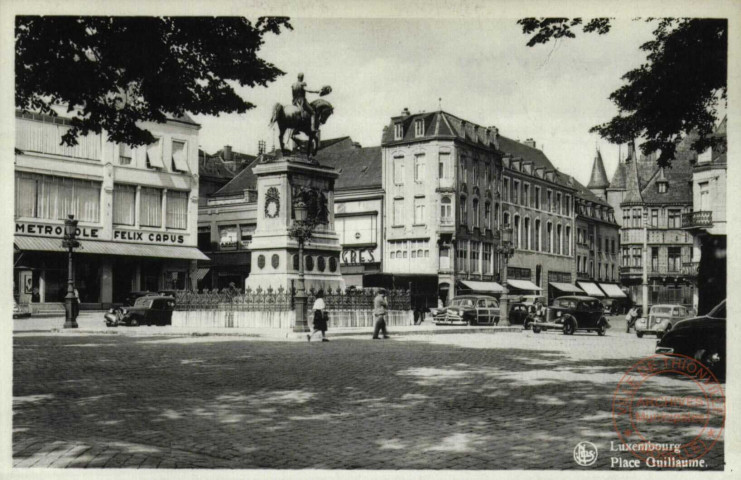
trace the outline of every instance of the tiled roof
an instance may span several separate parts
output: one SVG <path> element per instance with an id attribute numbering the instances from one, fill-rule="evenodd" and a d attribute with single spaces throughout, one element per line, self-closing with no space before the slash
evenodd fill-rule
<path id="1" fill-rule="evenodd" d="M 338 151 L 327 151 L 319 152 L 315 158 L 320 163 L 338 169 L 340 174 L 334 186 L 338 190 L 360 188 L 370 188 L 374 187 L 381 188 L 382 184 L 382 147 L 371 147 L 347 149 Z"/>
<path id="2" fill-rule="evenodd" d="M 626 183 L 625 174 L 625 163 L 619 162 L 614 173 L 610 182 L 609 189 L 625 189 L 625 181 Z"/>
<path id="3" fill-rule="evenodd" d="M 229 179 L 234 177 L 235 173 L 234 165 L 230 165 L 224 162 L 217 156 L 208 154 L 199 149 L 199 175 L 202 177 L 213 177 Z"/>
<path id="4" fill-rule="evenodd" d="M 609 207 L 611 207 L 611 205 L 598 197 L 586 187 L 575 179 L 574 177 L 564 174 L 568 181 L 570 186 L 576 190 L 576 196 L 583 199 L 593 203 Z"/>
<path id="5" fill-rule="evenodd" d="M 593 189 L 607 188 L 610 184 L 608 180 L 601 155 L 598 149 L 595 157 L 592 169 L 590 180 L 588 184 L 588 188 Z"/>
<path id="6" fill-rule="evenodd" d="M 654 161 L 655 173 L 640 193 L 644 202 L 648 204 L 681 203 L 692 203 L 692 197 L 691 185 L 692 177 L 692 166 L 688 155 L 676 156 L 670 167 L 663 169 L 663 174 Z M 659 193 L 657 183 L 663 176 L 668 182 L 668 187 L 666 193 Z"/>
<path id="7" fill-rule="evenodd" d="M 221 196 L 241 194 L 247 189 L 256 189 L 257 179 L 252 170 L 254 165 L 259 160 L 256 158 L 238 173 L 232 180 L 219 190 L 212 194 L 212 196 Z"/>
<path id="8" fill-rule="evenodd" d="M 443 111 L 427 112 L 392 117 L 389 125 L 384 130 L 382 136 L 382 145 L 411 141 L 434 137 L 451 137 L 486 147 L 497 148 L 497 130 L 492 127 L 487 128 L 465 120 Z M 420 120 L 424 122 L 424 135 L 420 137 L 416 136 L 415 120 Z M 403 138 L 399 140 L 395 139 L 395 125 L 399 123 L 403 124 Z"/>

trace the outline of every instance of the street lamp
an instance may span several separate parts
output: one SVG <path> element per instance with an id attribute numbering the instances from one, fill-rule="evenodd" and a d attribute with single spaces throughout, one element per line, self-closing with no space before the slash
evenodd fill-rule
<path id="1" fill-rule="evenodd" d="M 68 278 L 67 293 L 65 297 L 65 321 L 64 328 L 79 328 L 76 321 L 77 313 L 74 307 L 77 300 L 74 292 L 73 257 L 73 249 L 79 247 L 80 243 L 76 239 L 76 234 L 78 221 L 74 219 L 74 215 L 68 215 L 68 219 L 65 219 L 64 239 L 62 243 L 63 247 L 68 249 Z"/>
<path id="2" fill-rule="evenodd" d="M 307 220 L 308 211 L 306 203 L 301 200 L 294 202 L 294 215 L 295 219 L 292 227 L 289 232 L 290 236 L 297 239 L 299 246 L 298 261 L 299 259 L 299 272 L 298 281 L 295 298 L 296 304 L 296 318 L 294 328 L 294 332 L 306 332 L 308 325 L 306 318 L 306 310 L 307 296 L 305 290 L 304 267 L 304 242 L 311 237 L 313 224 Z"/>
<path id="3" fill-rule="evenodd" d="M 508 311 L 508 296 L 507 277 L 508 263 L 514 252 L 513 241 L 512 243 L 513 230 L 511 226 L 506 226 L 502 231 L 501 240 L 498 251 L 503 261 L 503 268 L 501 276 L 503 292 L 500 298 L 500 324 L 503 326 L 509 326 Z"/>

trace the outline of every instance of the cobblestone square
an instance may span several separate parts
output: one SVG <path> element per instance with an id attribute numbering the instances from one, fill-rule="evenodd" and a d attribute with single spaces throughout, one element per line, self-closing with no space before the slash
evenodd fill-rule
<path id="1" fill-rule="evenodd" d="M 611 421 L 612 395 L 622 375 L 635 361 L 653 353 L 654 339 L 637 339 L 615 327 L 606 336 L 519 333 L 406 336 L 375 342 L 364 336 L 335 338 L 328 342 L 274 341 L 232 337 L 151 337 L 116 335 L 25 334 L 14 337 L 13 463 L 15 467 L 291 469 L 610 469 L 612 457 L 632 460 L 630 452 L 610 452 L 612 446 L 620 443 Z M 582 468 L 575 463 L 572 450 L 582 440 L 597 445 L 600 456 L 594 465 Z M 723 469 L 723 437 L 705 457 L 708 469 Z M 690 382 L 667 377 L 666 386 L 675 395 L 693 391 Z"/>

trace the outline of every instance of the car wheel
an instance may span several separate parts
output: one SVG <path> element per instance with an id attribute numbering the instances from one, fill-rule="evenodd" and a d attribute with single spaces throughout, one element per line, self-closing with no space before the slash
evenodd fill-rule
<path id="1" fill-rule="evenodd" d="M 540 333 L 541 329 L 539 326 L 535 325 L 533 325 L 532 328 L 533 333 L 538 334 Z"/>
<path id="2" fill-rule="evenodd" d="M 636 335 L 638 338 L 642 338 L 643 336 L 643 332 L 640 332 L 636 331 Z"/>
<path id="3" fill-rule="evenodd" d="M 715 373 L 720 372 L 724 363 L 724 360 L 717 348 L 701 347 L 694 353 L 694 359 L 706 366 L 709 369 Z"/>
<path id="4" fill-rule="evenodd" d="M 600 336 L 604 336 L 606 333 L 606 329 L 604 323 L 601 323 L 598 328 L 597 331 L 598 335 Z"/>
<path id="5" fill-rule="evenodd" d="M 139 325 L 139 323 L 137 319 L 136 318 L 132 318 L 130 321 L 129 326 L 130 326 L 134 327 Z"/>
<path id="6" fill-rule="evenodd" d="M 564 322 L 563 331 L 564 335 L 573 335 L 575 329 L 572 321 L 570 320 L 565 320 Z"/>

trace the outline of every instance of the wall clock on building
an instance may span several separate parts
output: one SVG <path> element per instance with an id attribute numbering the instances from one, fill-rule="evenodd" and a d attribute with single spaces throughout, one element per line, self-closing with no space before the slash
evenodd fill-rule
<path id="1" fill-rule="evenodd" d="M 275 187 L 270 187 L 266 192 L 264 212 L 267 218 L 275 218 L 278 216 L 280 207 L 280 195 L 278 189 Z"/>

